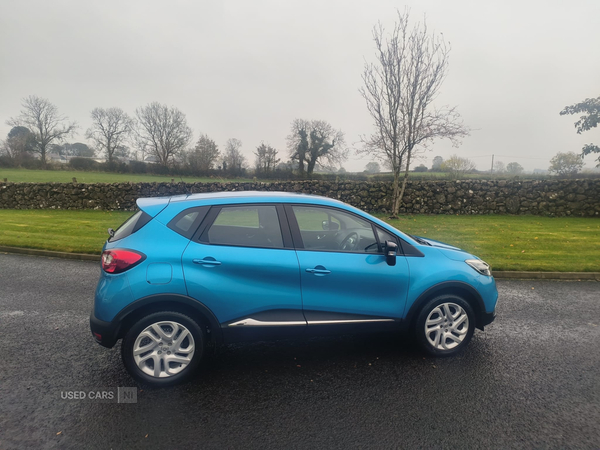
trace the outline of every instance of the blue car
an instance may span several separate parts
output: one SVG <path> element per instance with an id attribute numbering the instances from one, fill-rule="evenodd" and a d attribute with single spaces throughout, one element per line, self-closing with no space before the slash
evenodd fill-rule
<path id="1" fill-rule="evenodd" d="M 482 329 L 494 320 L 498 293 L 489 266 L 479 258 L 447 244 L 406 234 L 362 211 L 339 201 L 319 196 L 273 192 L 224 192 L 220 193 L 137 199 L 138 211 L 110 236 L 103 249 L 102 268 L 90 321 L 93 336 L 101 345 L 111 348 L 120 338 L 123 363 L 135 380 L 156 385 L 170 385 L 188 378 L 199 365 L 207 345 L 290 337 L 388 331 L 409 331 L 426 353 L 437 356 L 454 355 L 468 344 L 476 328 Z"/>

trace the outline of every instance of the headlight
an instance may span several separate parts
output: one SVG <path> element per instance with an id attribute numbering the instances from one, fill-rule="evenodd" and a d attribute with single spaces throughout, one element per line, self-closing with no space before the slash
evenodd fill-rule
<path id="1" fill-rule="evenodd" d="M 488 264 L 481 260 L 477 259 L 468 259 L 470 260 L 465 260 L 465 262 L 479 273 L 483 275 L 490 276 L 491 276 L 490 266 Z"/>

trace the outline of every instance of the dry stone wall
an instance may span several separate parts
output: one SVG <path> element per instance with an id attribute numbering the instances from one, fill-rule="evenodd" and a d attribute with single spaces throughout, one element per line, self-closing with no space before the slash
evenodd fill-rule
<path id="1" fill-rule="evenodd" d="M 95 184 L 67 183 L 0 183 L 0 209 L 72 209 L 131 210 L 135 208 L 135 200 L 140 197 L 168 196 L 187 193 L 253 190 L 262 191 L 285 191 L 321 195 L 340 200 L 370 212 L 388 212 L 391 204 L 392 185 L 388 182 L 324 181 L 284 181 L 268 183 L 255 182 L 237 183 L 99 183 Z M 600 180 L 500 180 L 496 181 L 478 180 L 452 181 L 409 181 L 401 207 L 401 213 L 452 214 L 531 214 L 536 215 L 600 217 Z"/>

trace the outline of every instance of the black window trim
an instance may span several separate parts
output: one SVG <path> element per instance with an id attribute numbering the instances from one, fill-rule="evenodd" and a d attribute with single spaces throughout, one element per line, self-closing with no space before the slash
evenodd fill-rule
<path id="1" fill-rule="evenodd" d="M 255 248 L 274 250 L 294 250 L 292 238 L 283 206 L 278 203 L 268 202 L 266 203 L 254 202 L 252 203 L 232 203 L 216 205 L 212 205 L 205 217 L 205 219 L 197 230 L 192 239 L 194 242 L 206 245 L 232 247 Z M 283 247 L 264 247 L 251 245 L 225 244 L 210 243 L 208 240 L 208 231 L 213 224 L 222 209 L 228 207 L 251 207 L 253 206 L 275 206 L 282 235 Z"/>

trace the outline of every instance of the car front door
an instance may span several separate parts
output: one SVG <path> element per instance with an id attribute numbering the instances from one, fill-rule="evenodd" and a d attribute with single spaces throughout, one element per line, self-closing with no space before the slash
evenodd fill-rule
<path id="1" fill-rule="evenodd" d="M 295 334 L 306 327 L 302 309 L 298 261 L 292 243 L 282 206 L 271 204 L 234 205 L 212 206 L 203 223 L 183 254 L 183 264 L 186 283 L 189 295 L 206 305 L 215 315 L 221 326 L 225 338 L 229 341 Z"/>
<path id="2" fill-rule="evenodd" d="M 299 261 L 304 314 L 310 328 L 322 328 L 327 325 L 330 330 L 344 330 L 349 327 L 356 328 L 381 329 L 396 327 L 404 311 L 409 281 L 409 268 L 405 257 L 398 255 L 395 266 L 388 265 L 383 251 L 384 241 L 398 239 L 360 216 L 336 208 L 308 205 L 285 205 Z"/>

